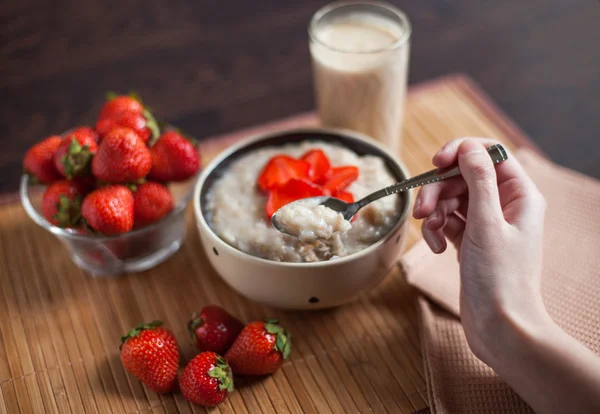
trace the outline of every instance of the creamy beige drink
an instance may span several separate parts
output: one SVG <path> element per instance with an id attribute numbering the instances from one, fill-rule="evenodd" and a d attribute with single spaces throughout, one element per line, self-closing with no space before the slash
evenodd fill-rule
<path id="1" fill-rule="evenodd" d="M 320 117 L 324 126 L 346 128 L 361 132 L 385 143 L 395 152 L 399 151 L 406 93 L 410 29 L 408 21 L 404 15 L 392 8 L 376 4 L 350 4 L 326 8 L 316 14 L 310 26 L 311 41 L 310 46 L 312 56 L 316 99 Z"/>

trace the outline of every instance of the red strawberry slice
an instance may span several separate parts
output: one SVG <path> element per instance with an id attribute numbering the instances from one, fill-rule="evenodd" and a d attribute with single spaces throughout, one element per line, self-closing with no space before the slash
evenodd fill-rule
<path id="1" fill-rule="evenodd" d="M 342 200 L 348 203 L 353 203 L 354 201 L 354 197 L 352 193 L 345 191 L 336 191 L 332 193 L 332 197 Z"/>
<path id="2" fill-rule="evenodd" d="M 269 161 L 261 173 L 258 180 L 258 185 L 261 190 L 266 191 L 276 188 L 285 184 L 290 180 L 295 179 L 308 179 L 310 166 L 309 163 L 303 160 L 298 160 L 286 155 L 279 155 L 270 159 Z"/>
<path id="3" fill-rule="evenodd" d="M 284 184 L 270 191 L 266 206 L 266 210 L 269 220 L 277 210 L 283 206 L 297 200 L 309 197 L 326 195 L 323 189 L 305 180 L 291 179 Z"/>
<path id="4" fill-rule="evenodd" d="M 310 150 L 303 155 L 301 159 L 309 163 L 310 168 L 308 174 L 310 180 L 314 183 L 320 184 L 324 181 L 327 174 L 331 168 L 330 162 L 325 154 L 322 150 L 318 149 L 313 149 L 315 150 Z"/>
<path id="5" fill-rule="evenodd" d="M 341 167 L 335 167 L 331 169 L 327 175 L 326 181 L 324 185 L 324 188 L 332 192 L 332 193 L 342 191 L 346 189 L 349 185 L 357 179 L 359 175 L 359 171 L 357 167 L 353 166 L 343 166 Z"/>

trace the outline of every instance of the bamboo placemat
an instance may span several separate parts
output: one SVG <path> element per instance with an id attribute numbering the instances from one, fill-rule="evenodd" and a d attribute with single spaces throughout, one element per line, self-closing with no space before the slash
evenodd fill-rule
<path id="1" fill-rule="evenodd" d="M 232 291 L 209 266 L 203 254 L 190 211 L 188 236 L 180 252 L 163 264 L 147 272 L 115 278 L 91 278 L 72 264 L 65 250 L 54 237 L 34 224 L 17 203 L 9 203 L 6 197 L 0 211 L 0 413 L 41 413 L 45 412 L 108 413 L 214 412 L 229 413 L 346 413 L 371 412 L 408 413 L 427 409 L 427 393 L 417 326 L 416 291 L 407 285 L 398 268 L 379 286 L 353 303 L 333 310 L 309 312 L 286 312 L 269 309 L 249 301 Z M 222 305 L 246 321 L 267 316 L 277 317 L 294 335 L 294 348 L 291 359 L 272 377 L 236 382 L 237 390 L 226 403 L 212 410 L 190 405 L 179 393 L 160 395 L 153 393 L 124 371 L 119 358 L 119 337 L 140 321 L 162 319 L 177 337 L 181 348 L 183 364 L 196 354 L 184 326 L 190 314 L 209 302 Z M 412 88 L 408 100 L 402 156 L 409 170 L 415 173 L 431 168 L 430 157 L 445 142 L 458 136 L 489 136 L 502 140 L 510 148 L 516 145 L 531 145 L 520 131 L 498 111 L 471 80 L 459 75 L 436 80 Z M 203 160 L 208 160 L 230 143 L 256 133 L 291 127 L 316 125 L 315 114 L 306 114 L 205 141 L 202 145 Z M 407 249 L 420 237 L 418 226 L 412 222 Z"/>

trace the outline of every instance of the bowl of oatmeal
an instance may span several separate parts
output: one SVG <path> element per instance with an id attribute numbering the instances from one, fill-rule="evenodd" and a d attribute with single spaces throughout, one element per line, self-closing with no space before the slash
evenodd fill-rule
<path id="1" fill-rule="evenodd" d="M 274 307 L 288 309 L 313 309 L 337 306 L 350 301 L 380 283 L 397 261 L 406 239 L 411 194 L 407 192 L 382 198 L 360 210 L 350 222 L 343 220 L 336 213 L 298 202 L 281 217 L 291 226 L 296 226 L 298 237 L 282 233 L 271 224 L 270 216 L 280 207 L 305 196 L 331 196 L 348 201 L 357 200 L 372 192 L 409 177 L 406 168 L 379 143 L 359 133 L 335 129 L 312 128 L 278 132 L 253 137 L 229 148 L 214 159 L 205 168 L 196 185 L 193 199 L 195 218 L 205 254 L 215 271 L 234 289 L 250 299 Z M 302 161 L 316 151 L 327 158 L 329 172 L 319 181 L 289 179 L 290 171 L 301 173 Z M 279 161 L 292 168 L 269 175 L 271 167 Z"/>

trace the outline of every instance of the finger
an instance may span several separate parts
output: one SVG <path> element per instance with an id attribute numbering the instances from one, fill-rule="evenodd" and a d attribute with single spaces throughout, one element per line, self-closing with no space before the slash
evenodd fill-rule
<path id="1" fill-rule="evenodd" d="M 500 143 L 495 140 L 487 138 L 459 138 L 446 143 L 433 158 L 433 164 L 440 168 L 445 168 L 455 164 L 458 160 L 458 149 L 465 140 L 474 140 L 487 147 Z M 505 148 L 508 158 L 495 166 L 498 184 L 517 178 L 525 181 L 529 180 L 529 178 L 516 158 Z"/>
<path id="2" fill-rule="evenodd" d="M 413 212 L 413 216 L 417 219 L 422 219 L 432 214 L 438 205 L 439 200 L 459 196 L 465 194 L 467 190 L 467 185 L 462 177 L 455 177 L 450 179 L 441 181 L 424 186 L 420 190 L 416 198 Z"/>
<path id="3" fill-rule="evenodd" d="M 466 140 L 460 144 L 458 151 L 458 162 L 461 173 L 467 184 L 469 193 L 469 219 L 473 219 L 475 224 L 480 223 L 484 223 L 495 222 L 499 220 L 504 220 L 500 203 L 496 173 L 493 162 L 489 156 L 484 145 L 475 140 Z"/>
<path id="4" fill-rule="evenodd" d="M 431 230 L 436 230 L 443 227 L 447 223 L 447 218 L 457 212 L 466 217 L 468 203 L 466 198 L 461 196 L 462 197 L 453 197 L 448 199 L 440 200 L 437 205 L 434 211 L 425 221 L 427 228 Z"/>
<path id="5" fill-rule="evenodd" d="M 443 229 L 443 232 L 446 238 L 452 243 L 459 253 L 466 224 L 464 220 L 453 214 L 447 217 L 446 224 Z"/>
<path id="6" fill-rule="evenodd" d="M 463 137 L 452 140 L 446 143 L 434 156 L 432 160 L 434 165 L 440 168 L 446 168 L 457 162 L 458 149 L 463 142 L 467 140 L 475 140 L 487 147 L 498 144 L 498 141 L 488 138 Z"/>
<path id="7" fill-rule="evenodd" d="M 429 230 L 423 221 L 422 226 L 422 231 L 423 237 L 432 252 L 438 254 L 444 252 L 447 246 L 447 243 L 444 235 L 442 229 L 434 230 Z"/>
<path id="8" fill-rule="evenodd" d="M 543 224 L 546 205 L 545 199 L 532 181 L 520 180 L 511 180 L 504 183 L 498 187 L 504 217 L 507 222 L 520 228 L 527 227 L 531 227 L 533 223 Z"/>

